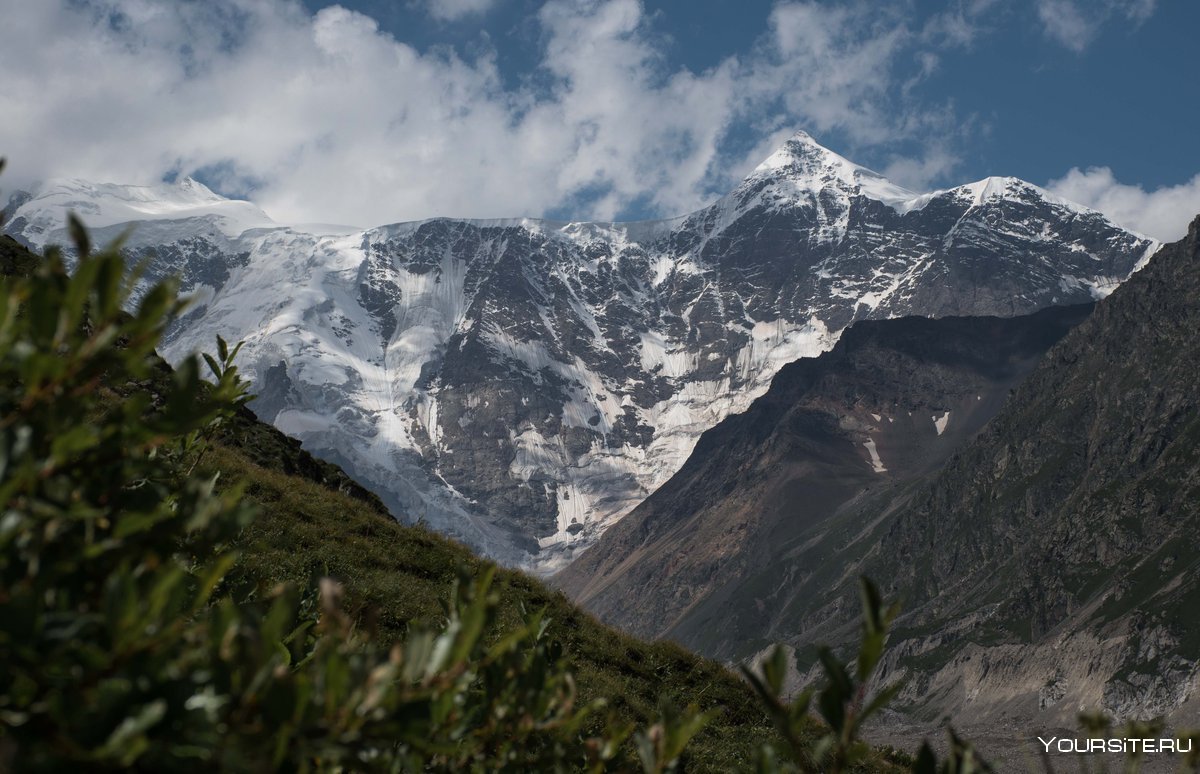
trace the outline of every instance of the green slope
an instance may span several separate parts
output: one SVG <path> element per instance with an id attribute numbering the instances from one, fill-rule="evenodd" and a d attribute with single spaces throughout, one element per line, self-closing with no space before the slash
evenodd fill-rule
<path id="1" fill-rule="evenodd" d="M 376 498 L 359 488 L 334 466 L 316 460 L 274 429 L 243 415 L 214 446 L 204 464 L 212 471 L 221 471 L 224 479 L 244 481 L 247 497 L 260 507 L 260 515 L 242 536 L 239 572 L 251 581 L 307 583 L 314 574 L 329 574 L 345 583 L 349 605 L 364 622 L 375 624 L 385 641 L 398 637 L 409 623 L 437 621 L 459 566 L 480 567 L 485 563 L 458 544 L 420 527 L 401 525 L 389 516 Z M 696 770 L 726 771 L 749 764 L 754 750 L 773 735 L 768 720 L 748 686 L 720 664 L 698 657 L 670 643 L 647 643 L 619 633 L 578 609 L 562 594 L 523 573 L 500 570 L 494 586 L 502 598 L 501 626 L 518 623 L 520 607 L 549 609 L 551 636 L 561 641 L 571 660 L 582 701 L 602 697 L 625 719 L 644 725 L 654 714 L 661 696 L 681 706 L 694 702 L 703 708 L 721 708 L 721 715 L 691 744 L 689 758 Z"/>

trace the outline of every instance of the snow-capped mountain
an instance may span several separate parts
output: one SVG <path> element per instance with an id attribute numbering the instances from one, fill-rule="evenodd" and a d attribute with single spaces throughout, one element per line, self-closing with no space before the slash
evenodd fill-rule
<path id="1" fill-rule="evenodd" d="M 234 238 L 249 228 L 276 225 L 261 209 L 249 202 L 228 199 L 220 196 L 192 178 L 184 178 L 172 185 L 138 186 L 93 183 L 76 179 L 54 179 L 44 183 L 38 195 L 14 196 L 13 220 L 5 229 L 19 234 L 28 242 L 39 245 L 51 239 L 62 227 L 69 212 L 73 212 L 94 229 L 121 224 L 149 221 L 170 221 L 192 219 L 210 219 L 221 224 L 226 234 Z"/>
<path id="2" fill-rule="evenodd" d="M 12 202 L 7 230 L 28 243 L 66 242 L 59 223 L 72 208 L 105 239 L 135 222 L 128 249 L 151 260 L 152 276 L 178 271 L 197 304 L 171 331 L 166 357 L 210 347 L 215 334 L 246 341 L 241 366 L 254 383 L 257 413 L 377 491 L 401 517 L 421 519 L 505 562 L 552 570 L 588 544 L 682 466 L 700 434 L 763 393 L 782 364 L 829 350 L 845 327 L 857 319 L 915 315 L 1012 315 L 1103 297 L 1149 257 L 1158 244 L 1019 179 L 995 178 L 920 196 L 840 157 L 799 132 L 723 199 L 689 216 L 664 221 L 618 224 L 433 219 L 364 230 L 273 225 L 253 204 L 222 199 L 193 181 L 150 189 L 60 181 Z"/>

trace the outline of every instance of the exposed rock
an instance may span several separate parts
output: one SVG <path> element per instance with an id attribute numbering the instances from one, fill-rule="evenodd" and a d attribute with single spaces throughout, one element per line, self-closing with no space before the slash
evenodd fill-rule
<path id="1" fill-rule="evenodd" d="M 743 659 L 777 641 L 793 646 L 800 675 L 813 663 L 808 643 L 850 644 L 856 637 L 855 578 L 864 573 L 906 606 L 897 624 L 887 671 L 910 677 L 903 699 L 922 718 L 950 715 L 965 723 L 1021 718 L 1067 724 L 1080 709 L 1103 709 L 1122 719 L 1165 715 L 1186 725 L 1200 720 L 1196 690 L 1200 643 L 1200 425 L 1200 217 L 1184 240 L 1166 247 L 1045 355 L 985 426 L 931 471 L 819 507 L 826 487 L 846 481 L 832 472 L 854 469 L 850 462 L 830 468 L 830 444 L 798 449 L 789 466 L 823 471 L 795 490 L 773 489 L 762 482 L 781 481 L 776 440 L 786 429 L 764 422 L 757 441 L 744 443 L 726 429 L 754 427 L 776 393 L 786 404 L 770 416 L 811 416 L 814 391 L 788 387 L 793 374 L 813 367 L 801 363 L 783 370 L 765 399 L 706 435 L 680 473 L 563 575 L 563 583 L 605 617 L 635 629 L 676 638 L 711 655 Z M 852 432 L 863 423 L 860 391 L 847 391 L 829 415 L 853 415 L 859 423 L 810 420 L 801 440 Z M 697 565 L 692 529 L 715 536 L 704 558 L 715 557 L 701 574 L 680 570 Z M 925 407 L 936 419 L 949 408 L 947 435 L 955 428 L 957 406 L 938 396 Z M 881 483 L 903 469 L 878 439 Z M 896 374 L 920 384 L 898 360 L 877 382 Z M 776 511 L 801 520 L 793 531 L 769 527 L 786 522 Z M 611 590 L 621 588 L 631 615 L 622 612 Z M 885 409 L 870 402 L 871 421 Z M 809 524 L 813 504 L 824 517 Z M 671 571 L 655 575 L 653 564 Z"/>

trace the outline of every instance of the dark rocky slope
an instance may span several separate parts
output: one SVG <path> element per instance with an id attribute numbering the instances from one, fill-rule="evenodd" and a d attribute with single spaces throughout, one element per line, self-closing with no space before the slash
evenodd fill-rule
<path id="1" fill-rule="evenodd" d="M 878 490 L 890 491 L 935 469 L 994 415 L 1014 384 L 1027 374 L 1050 346 L 1088 314 L 1091 305 L 1053 309 L 1021 318 L 908 318 L 855 324 L 830 353 L 785 366 L 766 394 L 745 413 L 730 417 L 704 435 L 681 471 L 556 579 L 566 590 L 604 618 L 641 635 L 678 639 L 731 659 L 770 640 L 775 625 L 773 611 L 757 602 L 784 579 L 777 577 L 758 588 L 759 574 L 787 561 L 779 551 L 816 532 L 841 508 Z"/>

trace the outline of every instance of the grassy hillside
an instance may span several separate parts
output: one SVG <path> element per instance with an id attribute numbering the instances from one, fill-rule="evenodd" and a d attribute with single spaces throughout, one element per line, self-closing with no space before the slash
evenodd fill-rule
<path id="1" fill-rule="evenodd" d="M 376 498 L 358 487 L 333 466 L 317 461 L 279 432 L 243 414 L 215 445 L 203 464 L 212 471 L 221 471 L 225 480 L 245 482 L 247 497 L 259 506 L 260 515 L 241 537 L 239 573 L 249 580 L 305 584 L 315 574 L 330 574 L 345 583 L 349 605 L 387 641 L 403 633 L 408 623 L 438 620 L 459 566 L 479 567 L 483 562 L 461 546 L 420 527 L 401 525 L 389 516 Z M 523 573 L 500 570 L 495 587 L 502 599 L 501 627 L 519 622 L 519 609 L 549 608 L 551 636 L 562 642 L 572 662 L 582 701 L 604 696 L 625 719 L 644 725 L 655 712 L 661 695 L 679 705 L 695 702 L 703 708 L 721 708 L 721 715 L 690 745 L 690 764 L 698 770 L 727 771 L 750 763 L 753 750 L 773 735 L 769 721 L 748 685 L 722 666 L 667 643 L 646 643 L 621 634 L 580 611 L 562 594 Z"/>

